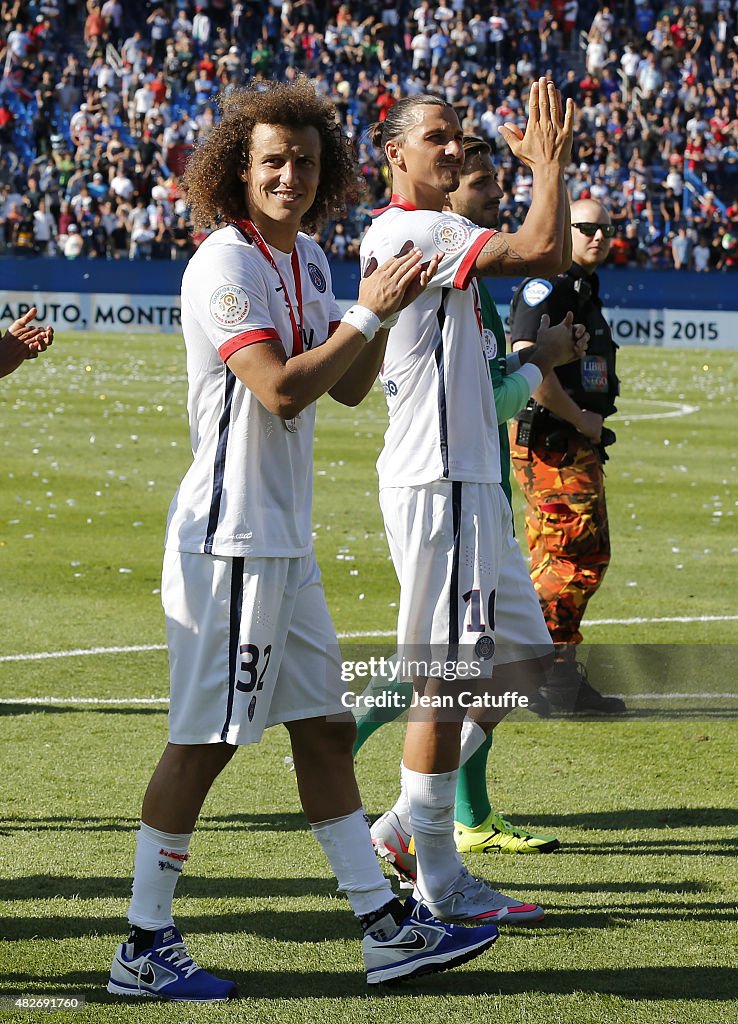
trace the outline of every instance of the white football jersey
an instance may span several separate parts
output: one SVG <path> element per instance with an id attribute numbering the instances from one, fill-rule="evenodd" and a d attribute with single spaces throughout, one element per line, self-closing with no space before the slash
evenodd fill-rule
<path id="1" fill-rule="evenodd" d="M 268 411 L 226 365 L 226 360 L 242 347 L 269 339 L 280 339 L 288 357 L 294 354 L 293 329 L 282 283 L 286 286 L 296 321 L 300 324 L 298 291 L 301 295 L 302 315 L 298 351 L 322 345 L 342 317 L 333 295 L 329 267 L 323 250 L 304 233 L 296 239 L 297 288 L 290 255 L 269 248 L 280 274 L 250 240 L 233 224 L 213 232 L 200 246 L 185 270 L 182 287 L 182 327 L 186 346 L 188 381 L 188 409 L 193 460 L 170 507 L 166 538 L 167 549 L 231 556 L 298 557 L 312 550 L 311 513 L 315 403 L 289 422 Z"/>
<path id="2" fill-rule="evenodd" d="M 485 351 L 478 291 L 474 275 L 474 263 L 479 252 L 495 231 L 480 228 L 459 215 L 418 210 L 401 198 L 394 196 L 390 205 L 378 212 L 361 245 L 361 267 L 364 278 L 389 258 L 419 246 L 426 260 L 439 252 L 443 254 L 438 271 L 425 292 L 401 313 L 398 323 L 391 329 L 380 377 L 387 398 L 389 417 L 384 446 L 377 463 L 380 486 L 420 485 L 443 479 L 483 483 L 500 482 L 500 461 L 497 422 Z"/>

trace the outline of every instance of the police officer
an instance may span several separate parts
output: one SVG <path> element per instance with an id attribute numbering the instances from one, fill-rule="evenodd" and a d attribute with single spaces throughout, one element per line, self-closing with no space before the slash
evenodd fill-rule
<path id="1" fill-rule="evenodd" d="M 583 323 L 590 336 L 588 352 L 581 360 L 558 367 L 548 374 L 512 428 L 511 444 L 512 466 L 526 500 L 526 535 L 531 554 L 531 575 L 557 652 L 553 672 L 541 692 L 555 708 L 579 713 L 616 714 L 626 711 L 622 699 L 602 695 L 589 684 L 584 666 L 576 660 L 576 645 L 581 642 L 580 624 L 588 602 L 601 583 L 610 560 L 610 542 L 604 483 L 605 447 L 615 441 L 615 435 L 603 423 L 614 411 L 619 388 L 615 368 L 616 345 L 602 311 L 596 269 L 607 259 L 614 231 L 608 211 L 595 200 L 583 199 L 571 204 L 573 264 L 569 270 L 551 280 L 527 278 L 516 292 L 511 305 L 511 341 L 515 349 L 532 343 L 544 312 L 556 324 L 571 309 L 577 322 Z"/>

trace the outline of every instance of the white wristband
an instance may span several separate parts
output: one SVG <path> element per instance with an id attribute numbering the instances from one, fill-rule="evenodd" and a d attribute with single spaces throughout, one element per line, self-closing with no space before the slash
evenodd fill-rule
<path id="1" fill-rule="evenodd" d="M 386 318 L 381 324 L 381 328 L 385 330 L 389 330 L 396 325 L 399 319 L 401 311 L 399 309 L 398 311 Z"/>
<path id="2" fill-rule="evenodd" d="M 365 336 L 367 342 L 371 341 L 381 325 L 379 317 L 371 310 L 360 305 L 354 305 L 342 316 L 341 321 L 350 325 L 356 329 Z"/>

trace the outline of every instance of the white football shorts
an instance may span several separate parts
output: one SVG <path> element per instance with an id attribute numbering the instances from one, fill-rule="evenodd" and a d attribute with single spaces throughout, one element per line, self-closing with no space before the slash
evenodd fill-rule
<path id="1" fill-rule="evenodd" d="M 339 649 L 314 553 L 298 558 L 238 558 L 166 550 L 162 578 L 162 601 L 165 613 L 170 665 L 169 739 L 174 744 L 227 743 L 235 745 L 258 744 L 265 729 L 279 723 L 335 715 L 345 715 Z"/>
<path id="2" fill-rule="evenodd" d="M 500 484 L 439 481 L 427 485 L 381 488 L 380 500 L 390 551 L 400 585 L 397 639 L 399 648 L 408 658 L 430 647 L 435 659 L 444 648 L 449 650 L 448 660 L 453 660 L 453 651 L 458 649 L 458 660 L 471 658 L 485 677 L 491 674 L 492 665 L 539 658 L 553 649 L 529 573 L 512 529 L 512 512 Z"/>

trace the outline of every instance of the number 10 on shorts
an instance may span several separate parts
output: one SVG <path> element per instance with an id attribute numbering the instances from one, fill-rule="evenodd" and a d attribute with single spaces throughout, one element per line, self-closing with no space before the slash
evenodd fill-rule
<path id="1" fill-rule="evenodd" d="M 482 595 L 480 589 L 474 589 L 462 595 L 464 602 L 468 604 L 470 620 L 466 628 L 467 632 L 482 633 L 488 628 L 482 619 Z M 489 629 L 494 632 L 495 626 L 495 611 L 496 589 L 490 593 L 487 603 L 487 614 Z"/>

